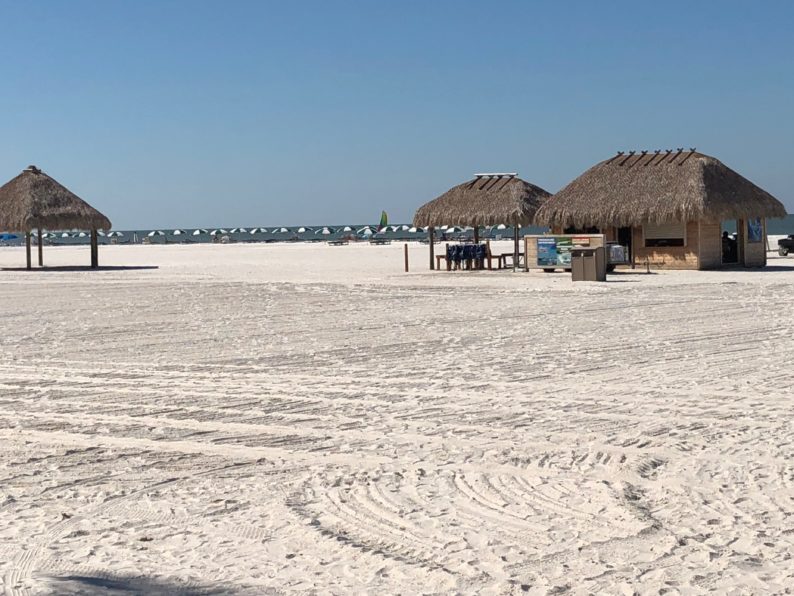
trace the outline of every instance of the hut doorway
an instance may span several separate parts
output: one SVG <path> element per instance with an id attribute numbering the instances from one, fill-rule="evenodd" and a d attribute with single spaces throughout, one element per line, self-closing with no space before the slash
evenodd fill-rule
<path id="1" fill-rule="evenodd" d="M 627 247 L 626 248 L 629 262 L 633 263 L 633 248 L 632 243 L 633 229 L 630 227 L 619 227 L 617 233 L 617 241 L 619 245 Z"/>
<path id="2" fill-rule="evenodd" d="M 739 251 L 738 222 L 734 220 L 723 221 L 721 225 L 721 239 L 722 265 L 735 265 L 739 264 L 740 258 Z"/>

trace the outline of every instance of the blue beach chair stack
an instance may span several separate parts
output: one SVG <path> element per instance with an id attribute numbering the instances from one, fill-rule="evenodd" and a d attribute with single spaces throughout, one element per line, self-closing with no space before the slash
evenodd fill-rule
<path id="1" fill-rule="evenodd" d="M 487 257 L 487 247 L 483 244 L 453 244 L 447 246 L 447 253 L 446 257 L 449 268 L 455 270 L 464 269 L 480 269 L 484 268 L 484 262 Z"/>

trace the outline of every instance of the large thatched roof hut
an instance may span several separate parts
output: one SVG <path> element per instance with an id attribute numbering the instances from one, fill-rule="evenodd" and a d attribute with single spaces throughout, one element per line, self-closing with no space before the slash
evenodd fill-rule
<path id="1" fill-rule="evenodd" d="M 28 269 L 31 265 L 30 252 L 30 232 L 34 229 L 38 230 L 39 265 L 42 265 L 42 230 L 47 229 L 79 229 L 91 231 L 91 255 L 92 267 L 98 266 L 97 229 L 109 230 L 112 224 L 108 218 L 55 180 L 34 166 L 29 167 L 0 188 L 0 230 L 24 232 L 26 236 Z"/>
<path id="2" fill-rule="evenodd" d="M 514 229 L 516 258 L 518 254 L 518 228 L 534 223 L 536 211 L 551 194 L 547 191 L 520 178 L 514 173 L 494 173 L 490 174 L 476 174 L 473 179 L 453 187 L 435 199 L 421 206 L 416 212 L 413 219 L 413 225 L 419 227 L 428 227 L 430 233 L 431 269 L 433 268 L 433 229 L 443 225 L 474 226 L 476 240 L 478 228 L 482 226 L 504 224 L 511 225 Z"/>
<path id="3" fill-rule="evenodd" d="M 661 266 L 679 268 L 710 268 L 727 264 L 762 266 L 766 263 L 765 218 L 785 217 L 785 207 L 775 198 L 713 157 L 691 150 L 679 151 L 622 152 L 595 165 L 558 192 L 537 211 L 536 220 L 539 225 L 548 225 L 556 230 L 597 228 L 609 238 L 629 246 L 634 262 L 645 261 Z M 736 220 L 737 238 L 721 234 L 723 221 Z"/>

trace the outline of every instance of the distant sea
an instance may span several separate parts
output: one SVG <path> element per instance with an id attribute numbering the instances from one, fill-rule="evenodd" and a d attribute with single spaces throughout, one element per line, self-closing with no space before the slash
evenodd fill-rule
<path id="1" fill-rule="evenodd" d="M 218 242 L 224 235 L 232 242 L 321 242 L 351 236 L 366 238 L 371 235 L 361 231 L 368 226 L 378 237 L 393 240 L 418 240 L 427 237 L 426 232 L 412 231 L 410 224 L 390 224 L 385 231 L 375 232 L 377 226 L 364 224 L 350 225 L 306 226 L 304 230 L 300 226 L 260 227 L 186 228 L 180 229 L 181 233 L 172 228 L 125 230 L 114 230 L 115 237 L 100 236 L 100 244 L 182 244 Z M 89 234 L 76 231 L 54 231 L 46 241 L 47 245 L 74 245 L 89 244 Z M 789 215 L 785 218 L 767 220 L 768 235 L 783 235 L 794 234 L 794 215 Z M 482 238 L 513 238 L 513 229 L 509 227 L 503 230 L 493 229 L 481 233 Z M 17 246 L 24 244 L 24 236 L 19 234 L 17 238 L 8 238 L 0 235 L 0 245 Z M 530 226 L 521 228 L 520 235 L 545 233 L 548 228 Z M 465 233 L 455 230 L 447 236 L 457 238 Z M 725 225 L 727 231 L 736 231 L 731 225 Z M 437 229 L 436 234 L 439 238 L 443 230 Z"/>
<path id="2" fill-rule="evenodd" d="M 428 237 L 426 232 L 414 231 L 410 224 L 389 224 L 385 229 L 378 231 L 378 225 L 356 225 L 260 227 L 184 228 L 179 229 L 161 228 L 130 230 L 112 230 L 112 236 L 100 235 L 99 244 L 186 244 L 219 242 L 224 236 L 231 242 L 240 243 L 297 242 L 322 242 L 354 236 L 361 239 L 373 237 L 394 240 L 417 240 Z M 55 231 L 44 241 L 48 245 L 81 245 L 90 243 L 90 236 L 87 232 L 71 231 Z M 513 238 L 513 230 L 510 226 L 502 230 L 494 229 L 481 234 L 481 238 Z M 536 234 L 545 232 L 548 228 L 529 226 L 521 228 L 520 234 Z M 24 245 L 24 235 L 17 235 L 17 238 L 0 241 L 0 245 Z M 449 238 L 458 238 L 473 233 L 456 229 L 448 233 Z M 436 229 L 436 237 L 440 238 L 444 230 Z"/>

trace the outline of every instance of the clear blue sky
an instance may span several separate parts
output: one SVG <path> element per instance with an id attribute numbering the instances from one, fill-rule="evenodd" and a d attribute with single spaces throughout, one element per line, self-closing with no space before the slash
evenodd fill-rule
<path id="1" fill-rule="evenodd" d="M 0 41 L 0 183 L 34 163 L 106 213 L 118 228 L 231 225 L 288 225 L 376 221 L 383 208 L 393 221 L 409 221 L 415 208 L 478 171 L 512 171 L 552 192 L 618 149 L 693 147 L 715 156 L 778 197 L 794 212 L 794 2 L 706 1 L 557 2 L 371 1 L 88 1 L 0 2 L 4 26 Z"/>

